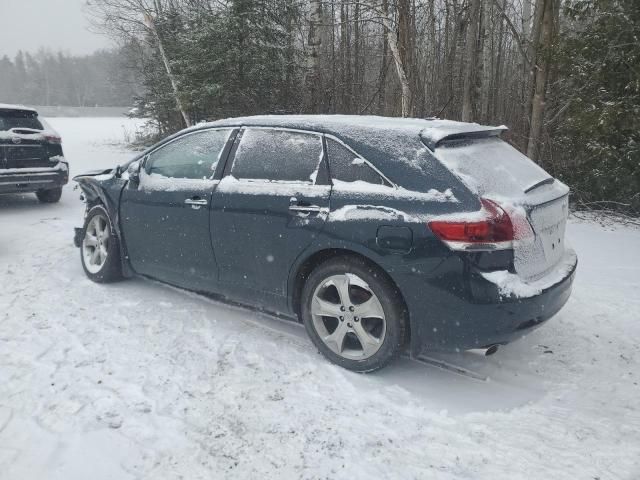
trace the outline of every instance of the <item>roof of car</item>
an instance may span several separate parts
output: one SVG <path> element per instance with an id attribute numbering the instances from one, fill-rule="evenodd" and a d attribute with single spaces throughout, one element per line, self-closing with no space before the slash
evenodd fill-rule
<path id="1" fill-rule="evenodd" d="M 31 112 L 36 113 L 38 112 L 34 109 L 23 105 L 9 104 L 0 103 L 0 110 L 8 110 L 23 111 L 27 111 Z"/>
<path id="2" fill-rule="evenodd" d="M 323 133 L 332 134 L 338 137 L 358 138 L 389 134 L 411 135 L 415 138 L 421 137 L 432 150 L 439 142 L 450 137 L 483 132 L 499 132 L 506 130 L 506 126 L 485 126 L 478 124 L 431 118 L 425 119 L 354 115 L 261 115 L 223 119 L 205 124 L 200 124 L 199 127 L 206 126 L 259 126 L 289 128 L 318 131 Z"/>
<path id="3" fill-rule="evenodd" d="M 443 191 L 458 182 L 452 175 L 432 154 L 440 141 L 450 138 L 497 135 L 507 127 L 493 127 L 476 124 L 437 119 L 412 119 L 392 117 L 348 115 L 261 115 L 230 118 L 195 125 L 166 138 L 138 155 L 132 161 L 138 160 L 165 143 L 187 133 L 209 128 L 222 127 L 272 127 L 312 131 L 332 135 L 348 145 L 381 171 L 394 183 L 410 190 L 419 191 L 424 188 L 434 188 Z M 454 191 L 457 198 L 466 193 Z M 429 176 L 429 182 L 425 182 L 425 175 Z"/>

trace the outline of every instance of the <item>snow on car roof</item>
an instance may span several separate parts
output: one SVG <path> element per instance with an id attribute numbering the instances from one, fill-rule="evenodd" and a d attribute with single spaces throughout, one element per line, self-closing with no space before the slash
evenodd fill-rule
<path id="1" fill-rule="evenodd" d="M 355 115 L 259 115 L 224 119 L 209 123 L 203 123 L 191 128 L 251 126 L 260 127 L 276 127 L 315 131 L 335 136 L 372 163 L 396 184 L 405 185 L 412 190 L 419 190 L 418 184 L 424 183 L 422 177 L 425 171 L 429 171 L 430 176 L 447 176 L 431 153 L 440 141 L 452 136 L 457 137 L 464 133 L 499 132 L 507 127 L 490 127 L 477 124 L 438 119 L 424 119 Z"/>
<path id="2" fill-rule="evenodd" d="M 507 127 L 488 127 L 477 124 L 438 119 L 423 119 L 354 115 L 257 115 L 222 119 L 210 122 L 203 122 L 171 135 L 138 155 L 133 160 L 138 160 L 161 145 L 186 133 L 209 128 L 240 127 L 273 127 L 313 131 L 332 135 L 349 146 L 359 154 L 369 161 L 394 183 L 412 191 L 422 191 L 426 186 L 425 175 L 429 176 L 429 185 L 437 190 L 442 191 L 460 183 L 447 168 L 434 157 L 432 153 L 436 144 L 449 136 L 457 136 L 466 132 L 499 132 Z M 462 203 L 471 194 L 456 187 L 452 192 Z"/>
<path id="3" fill-rule="evenodd" d="M 288 128 L 309 129 L 339 136 L 354 137 L 360 136 L 369 137 L 376 132 L 384 134 L 396 133 L 417 137 L 421 136 L 430 148 L 434 148 L 439 142 L 450 137 L 468 133 L 504 131 L 508 128 L 504 126 L 485 126 L 475 123 L 469 123 L 432 118 L 425 119 L 354 115 L 261 115 L 225 119 L 198 126 L 237 126 L 241 125 L 250 126 L 264 126 Z M 366 131 L 371 132 L 367 136 Z"/>
<path id="4" fill-rule="evenodd" d="M 38 112 L 33 108 L 22 105 L 8 104 L 0 103 L 0 110 L 15 110 L 28 111 L 36 113 Z"/>

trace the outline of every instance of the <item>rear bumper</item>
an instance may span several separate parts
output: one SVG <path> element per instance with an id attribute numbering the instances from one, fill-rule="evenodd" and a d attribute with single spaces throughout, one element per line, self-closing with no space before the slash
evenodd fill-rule
<path id="1" fill-rule="evenodd" d="M 10 193 L 31 192 L 62 187 L 69 181 L 68 166 L 67 162 L 59 162 L 52 167 L 42 168 L 6 169 L 0 169 L 0 194 Z"/>
<path id="2" fill-rule="evenodd" d="M 517 339 L 541 325 L 561 310 L 569 298 L 577 266 L 577 258 L 573 251 L 568 251 L 565 256 L 561 275 L 556 275 L 548 286 L 525 298 L 504 294 L 497 285 L 489 281 L 459 258 L 449 260 L 438 269 L 442 275 L 419 282 L 414 276 L 413 282 L 402 282 L 401 288 L 405 294 L 411 318 L 411 350 L 414 355 L 424 350 L 441 351 L 455 351 L 486 347 L 495 344 L 505 344 Z"/>

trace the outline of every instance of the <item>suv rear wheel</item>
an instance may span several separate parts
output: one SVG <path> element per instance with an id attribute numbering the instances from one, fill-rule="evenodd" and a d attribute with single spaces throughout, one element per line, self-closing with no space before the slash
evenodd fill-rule
<path id="1" fill-rule="evenodd" d="M 36 196 L 41 203 L 55 203 L 59 201 L 61 197 L 62 191 L 62 187 L 58 188 L 44 190 L 40 190 L 36 192 Z"/>
<path id="2" fill-rule="evenodd" d="M 101 204 L 91 208 L 86 217 L 83 230 L 82 243 L 80 247 L 82 266 L 87 276 L 94 282 L 103 283 L 113 282 L 122 278 L 121 261 L 120 256 L 119 243 L 106 210 Z"/>
<path id="3" fill-rule="evenodd" d="M 323 355 L 336 364 L 353 371 L 368 372 L 382 368 L 399 354 L 404 344 L 407 321 L 407 312 L 399 291 L 380 270 L 357 257 L 344 256 L 335 258 L 320 265 L 308 277 L 302 292 L 302 318 L 310 338 Z"/>

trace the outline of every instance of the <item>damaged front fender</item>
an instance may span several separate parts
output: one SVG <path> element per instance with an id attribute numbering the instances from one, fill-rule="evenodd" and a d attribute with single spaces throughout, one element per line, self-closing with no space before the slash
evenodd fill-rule
<path id="1" fill-rule="evenodd" d="M 121 193 L 129 181 L 122 177 L 120 168 L 105 170 L 97 170 L 73 177 L 73 179 L 78 185 L 82 191 L 82 197 L 87 205 L 86 213 L 94 206 L 100 204 L 104 206 L 111 220 L 112 225 L 120 244 L 123 272 L 125 276 L 130 276 L 132 272 L 127 260 L 126 244 L 123 238 L 120 226 L 119 205 Z M 82 245 L 83 228 L 76 228 L 74 236 L 74 244 L 78 247 Z"/>

